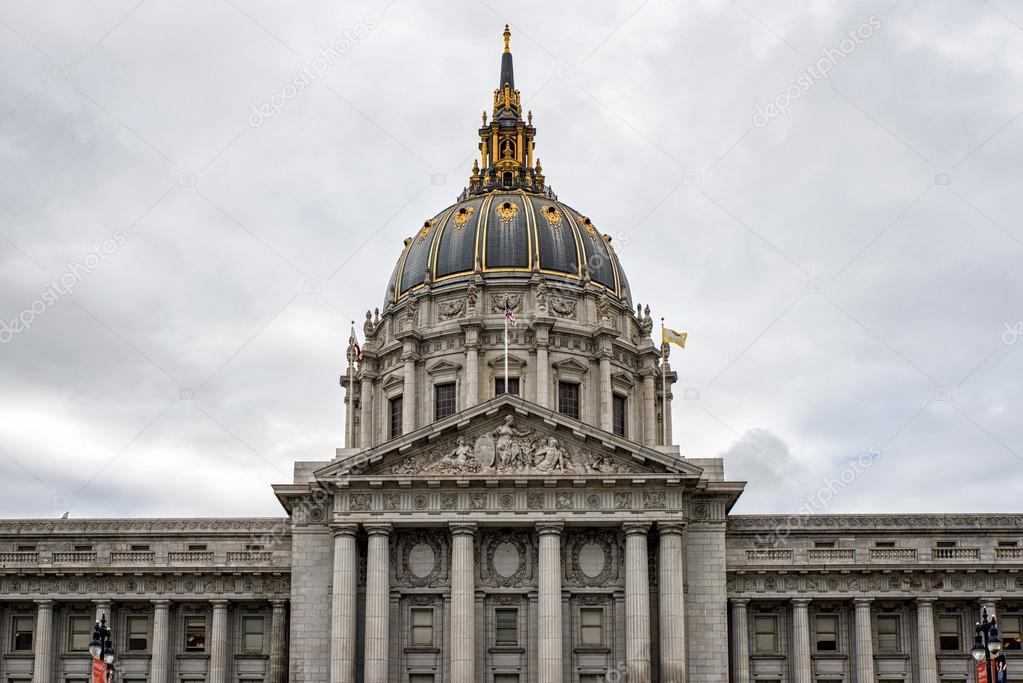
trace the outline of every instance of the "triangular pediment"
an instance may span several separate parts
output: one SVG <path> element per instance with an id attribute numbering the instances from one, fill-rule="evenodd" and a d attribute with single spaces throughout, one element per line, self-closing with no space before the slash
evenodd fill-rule
<path id="1" fill-rule="evenodd" d="M 701 468 L 680 458 L 663 453 L 539 407 L 516 396 L 503 395 L 416 431 L 339 461 L 334 461 L 314 473 L 319 480 L 341 477 L 421 477 L 438 478 L 507 477 L 517 479 L 535 477 L 595 478 L 670 475 L 676 478 L 697 480 L 702 474 Z"/>

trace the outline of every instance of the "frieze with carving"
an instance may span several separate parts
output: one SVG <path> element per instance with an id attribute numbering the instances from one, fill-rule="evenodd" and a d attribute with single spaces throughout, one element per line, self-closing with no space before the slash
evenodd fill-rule
<path id="1" fill-rule="evenodd" d="M 441 320 L 447 320 L 459 317 L 464 313 L 467 303 L 465 299 L 458 299 L 458 300 L 442 302 L 438 305 L 438 314 Z"/>
<path id="2" fill-rule="evenodd" d="M 575 318 L 577 309 L 577 299 L 554 295 L 549 297 L 549 307 L 557 316 L 565 318 Z"/>
<path id="3" fill-rule="evenodd" d="M 509 309 L 514 312 L 521 312 L 523 298 L 522 295 L 498 294 L 494 294 L 491 298 L 491 313 L 503 313 Z"/>

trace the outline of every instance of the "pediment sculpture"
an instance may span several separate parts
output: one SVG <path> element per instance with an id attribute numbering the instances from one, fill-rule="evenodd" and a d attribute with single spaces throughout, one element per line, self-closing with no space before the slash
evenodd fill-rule
<path id="1" fill-rule="evenodd" d="M 470 474 L 620 474 L 632 471 L 606 454 L 575 452 L 558 438 L 517 424 L 513 416 L 507 416 L 499 426 L 475 437 L 459 436 L 454 443 L 439 447 L 420 455 L 410 455 L 391 467 L 391 474 L 409 476 L 419 474 L 457 475 Z"/>

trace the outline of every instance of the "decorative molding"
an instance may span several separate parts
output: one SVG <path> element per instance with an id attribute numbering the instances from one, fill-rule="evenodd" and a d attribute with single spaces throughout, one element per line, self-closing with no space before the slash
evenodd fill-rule
<path id="1" fill-rule="evenodd" d="M 566 532 L 564 573 L 563 577 L 567 585 L 600 587 L 618 583 L 620 575 L 618 560 L 619 554 L 616 550 L 616 546 L 620 545 L 620 536 L 616 530 L 608 529 L 583 529 L 570 529 Z M 590 546 L 596 546 L 603 555 L 603 563 L 601 571 L 592 576 L 584 572 L 580 563 L 583 549 Z"/>
<path id="2" fill-rule="evenodd" d="M 984 514 L 910 515 L 802 515 L 730 516 L 728 520 L 728 531 L 734 532 L 788 530 L 864 530 L 877 531 L 902 530 L 925 531 L 929 529 L 954 530 L 983 530 L 986 534 L 1003 529 L 1017 531 L 1023 528 L 1023 515 L 988 515 Z"/>
<path id="3" fill-rule="evenodd" d="M 482 535 L 477 562 L 479 577 L 482 585 L 502 587 L 516 587 L 533 584 L 533 568 L 538 560 L 537 550 L 534 544 L 531 531 L 523 530 L 501 529 L 503 530 L 488 530 Z M 510 544 L 518 554 L 518 565 L 514 572 L 507 576 L 502 575 L 495 566 L 495 553 L 498 547 L 506 543 Z"/>
<path id="4" fill-rule="evenodd" d="M 395 557 L 393 577 L 396 586 L 423 587 L 446 586 L 449 582 L 449 562 L 450 558 L 449 533 L 443 529 L 414 529 L 412 530 L 401 530 L 394 543 Z M 423 576 L 417 576 L 410 564 L 410 556 L 414 548 L 423 544 L 432 551 L 434 560 L 433 568 Z"/>

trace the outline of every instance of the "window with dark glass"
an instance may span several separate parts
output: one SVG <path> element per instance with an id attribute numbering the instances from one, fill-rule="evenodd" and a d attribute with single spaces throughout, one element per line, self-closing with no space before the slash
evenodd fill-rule
<path id="1" fill-rule="evenodd" d="M 32 544 L 23 544 L 16 547 L 17 552 L 33 552 L 37 550 L 37 546 Z"/>
<path id="2" fill-rule="evenodd" d="M 149 618 L 146 616 L 132 615 L 127 617 L 126 623 L 127 631 L 127 649 L 130 651 L 145 651 L 148 649 L 149 627 Z"/>
<path id="3" fill-rule="evenodd" d="M 877 619 L 878 641 L 878 651 L 881 653 L 897 653 L 901 651 L 899 617 L 895 615 L 878 615 Z"/>
<path id="4" fill-rule="evenodd" d="M 74 551 L 79 552 L 90 552 L 94 549 L 93 545 L 83 544 L 74 545 Z"/>
<path id="5" fill-rule="evenodd" d="M 607 676 L 604 674 L 580 674 L 579 679 L 579 683 L 603 683 L 607 680 Z"/>
<path id="6" fill-rule="evenodd" d="M 558 382 L 558 412 L 562 414 L 575 419 L 579 419 L 580 411 L 580 387 L 578 383 L 564 382 Z"/>
<path id="7" fill-rule="evenodd" d="M 820 652 L 833 652 L 838 650 L 838 617 L 835 615 L 817 615 L 815 619 L 816 645 L 816 650 Z"/>
<path id="8" fill-rule="evenodd" d="M 623 396 L 615 394 L 612 399 L 612 420 L 613 432 L 618 435 L 624 436 L 626 432 L 626 415 L 627 399 Z"/>
<path id="9" fill-rule="evenodd" d="M 934 544 L 936 548 L 956 548 L 958 544 L 957 541 L 938 541 Z"/>
<path id="10" fill-rule="evenodd" d="M 495 611 L 495 641 L 496 645 L 513 646 L 518 644 L 518 610 L 515 608 L 502 608 Z"/>
<path id="11" fill-rule="evenodd" d="M 433 623 L 434 615 L 434 610 L 430 608 L 424 609 L 413 609 L 411 612 L 411 644 L 414 646 L 428 646 L 433 645 L 434 639 L 434 627 Z"/>
<path id="12" fill-rule="evenodd" d="M 206 618 L 203 616 L 189 616 L 184 618 L 185 632 L 185 650 L 188 652 L 201 652 L 205 651 L 206 639 Z"/>
<path id="13" fill-rule="evenodd" d="M 875 548 L 895 548 L 896 546 L 895 541 L 877 541 L 873 544 Z"/>
<path id="14" fill-rule="evenodd" d="M 455 383 L 447 383 L 435 385 L 435 419 L 439 420 L 454 414 L 456 411 L 456 387 Z"/>
<path id="15" fill-rule="evenodd" d="M 599 608 L 585 608 L 580 610 L 580 641 L 581 645 L 598 646 L 603 645 L 604 640 L 603 625 L 603 609 Z"/>
<path id="16" fill-rule="evenodd" d="M 394 438 L 401 436 L 403 428 L 402 422 L 403 414 L 403 396 L 397 396 L 389 400 L 389 430 L 390 438 Z"/>
<path id="17" fill-rule="evenodd" d="M 961 646 L 960 638 L 961 634 L 961 621 L 959 616 L 953 616 L 948 615 L 939 617 L 939 651 L 961 651 Z"/>
<path id="18" fill-rule="evenodd" d="M 507 380 L 507 393 L 513 395 L 520 395 L 520 379 L 518 378 L 509 377 Z M 495 396 L 499 396 L 506 393 L 505 386 L 505 379 L 503 376 L 495 379 Z"/>
<path id="19" fill-rule="evenodd" d="M 1022 649 L 1023 638 L 1020 637 L 1023 632 L 1023 616 L 1019 615 L 1005 615 L 998 618 L 998 624 L 1003 650 L 1018 651 Z"/>
<path id="20" fill-rule="evenodd" d="M 754 648 L 756 653 L 773 653 L 777 651 L 778 645 L 778 619 L 774 616 L 769 616 L 759 615 L 754 617 Z"/>
<path id="21" fill-rule="evenodd" d="M 130 546 L 130 550 L 136 552 L 143 552 L 151 550 L 151 546 L 147 544 L 133 544 Z"/>
<path id="22" fill-rule="evenodd" d="M 188 551 L 203 552 L 208 550 L 208 544 L 188 544 L 187 547 Z"/>
<path id="23" fill-rule="evenodd" d="M 836 548 L 836 541 L 814 541 L 814 548 Z"/>
<path id="24" fill-rule="evenodd" d="M 13 650 L 19 652 L 32 651 L 33 645 L 34 619 L 29 616 L 17 616 L 13 618 Z"/>
<path id="25" fill-rule="evenodd" d="M 264 638 L 265 620 L 263 616 L 243 616 L 242 621 L 243 650 L 248 653 L 262 653 L 264 650 Z"/>
<path id="26" fill-rule="evenodd" d="M 69 618 L 68 643 L 68 649 L 71 651 L 83 651 L 87 650 L 90 641 L 93 622 L 92 618 L 88 616 L 73 616 Z"/>

